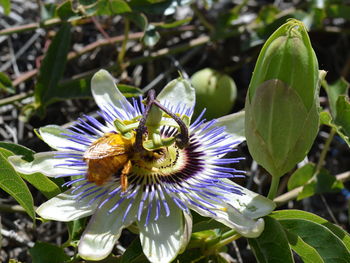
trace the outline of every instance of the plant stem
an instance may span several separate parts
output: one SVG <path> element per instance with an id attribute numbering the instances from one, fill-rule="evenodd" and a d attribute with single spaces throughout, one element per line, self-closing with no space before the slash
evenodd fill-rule
<path id="1" fill-rule="evenodd" d="M 126 51 L 126 46 L 129 38 L 130 22 L 128 18 L 125 18 L 124 27 L 124 38 L 122 44 L 121 49 L 118 55 L 117 61 L 119 66 L 120 66 L 122 72 L 123 70 L 124 72 L 124 67 L 123 63 Z"/>
<path id="2" fill-rule="evenodd" d="M 319 173 L 323 165 L 327 154 L 330 147 L 330 145 L 333 139 L 335 134 L 336 134 L 336 130 L 333 128 L 332 128 L 327 139 L 321 152 L 320 157 L 317 164 L 315 172 L 316 176 Z"/>
<path id="3" fill-rule="evenodd" d="M 214 251 L 222 247 L 227 245 L 241 237 L 240 233 L 239 235 L 235 230 L 230 230 L 222 235 L 222 239 L 218 242 L 212 246 L 210 247 L 210 251 Z"/>
<path id="4" fill-rule="evenodd" d="M 302 185 L 301 187 L 296 188 L 282 195 L 281 195 L 274 199 L 274 201 L 278 207 L 288 202 L 289 201 L 294 200 L 303 189 Z M 343 182 L 349 181 L 350 179 L 350 171 L 348 171 L 341 174 L 336 175 L 336 180 Z"/>
<path id="5" fill-rule="evenodd" d="M 214 26 L 209 23 L 205 17 L 198 8 L 196 4 L 194 4 L 191 6 L 194 13 L 198 18 L 203 25 L 205 27 L 211 32 L 213 32 L 214 28 Z"/>
<path id="6" fill-rule="evenodd" d="M 272 180 L 268 194 L 267 198 L 268 197 L 271 200 L 273 200 L 275 197 L 278 189 L 280 178 L 279 176 L 272 176 Z"/>

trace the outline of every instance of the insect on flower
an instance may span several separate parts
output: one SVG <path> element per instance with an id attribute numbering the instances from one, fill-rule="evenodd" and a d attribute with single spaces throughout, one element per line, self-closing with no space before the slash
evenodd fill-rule
<path id="1" fill-rule="evenodd" d="M 83 156 L 83 160 L 86 161 L 88 167 L 87 172 L 87 181 L 96 183 L 97 185 L 101 185 L 110 180 L 113 175 L 120 174 L 120 180 L 123 192 L 125 192 L 128 186 L 128 180 L 127 175 L 129 174 L 132 167 L 132 163 L 130 159 L 133 154 L 133 147 L 135 140 L 133 135 L 130 139 L 124 138 L 121 134 L 115 133 L 106 133 L 104 136 L 95 141 L 85 152 Z"/>
<path id="2" fill-rule="evenodd" d="M 130 103 L 119 91 L 109 73 L 101 69 L 92 79 L 92 94 L 100 109 L 101 122 L 90 115 L 78 120 L 69 130 L 52 124 L 39 129 L 40 136 L 54 151 L 35 154 L 33 162 L 27 162 L 19 156 L 10 156 L 9 160 L 16 170 L 26 174 L 40 172 L 50 177 L 67 177 L 65 185 L 70 188 L 41 205 L 36 211 L 42 218 L 61 221 L 73 221 L 83 217 L 92 216 L 79 241 L 78 250 L 80 257 L 89 260 L 102 260 L 111 253 L 124 228 L 136 222 L 144 254 L 153 263 L 170 263 L 185 248 L 191 237 L 192 221 L 191 210 L 203 216 L 212 218 L 235 230 L 244 237 L 258 237 L 264 229 L 264 219 L 260 218 L 270 213 L 274 208 L 273 202 L 233 182 L 231 178 L 242 176 L 244 172 L 227 166 L 238 162 L 243 158 L 226 158 L 225 154 L 235 151 L 234 147 L 245 138 L 237 130 L 236 123 L 243 123 L 244 116 L 242 113 L 225 116 L 217 120 L 206 121 L 200 116 L 191 123 L 191 119 L 195 102 L 195 91 L 187 80 L 180 78 L 172 81 L 157 95 L 149 93 L 145 104 L 134 100 Z"/>

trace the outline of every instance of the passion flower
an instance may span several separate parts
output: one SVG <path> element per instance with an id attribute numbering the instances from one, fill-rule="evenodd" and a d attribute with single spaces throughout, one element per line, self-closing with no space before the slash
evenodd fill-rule
<path id="1" fill-rule="evenodd" d="M 230 121 L 238 117 L 232 115 L 205 123 L 200 117 L 189 125 L 195 102 L 194 91 L 188 81 L 180 78 L 169 83 L 156 98 L 151 94 L 145 105 L 135 100 L 129 103 L 116 87 L 111 76 L 102 69 L 92 78 L 92 93 L 101 111 L 99 113 L 103 121 L 87 116 L 68 129 L 53 125 L 39 129 L 40 137 L 56 151 L 35 154 L 33 162 L 26 162 L 18 156 L 10 157 L 10 161 L 17 170 L 23 173 L 40 172 L 51 177 L 68 177 L 69 181 L 65 183 L 70 189 L 46 202 L 36 210 L 42 218 L 61 221 L 70 221 L 92 215 L 91 219 L 80 240 L 78 250 L 81 257 L 88 260 L 101 260 L 110 254 L 123 229 L 136 222 L 140 232 L 140 240 L 145 254 L 151 262 L 170 262 L 184 249 L 189 240 L 192 226 L 191 210 L 204 216 L 208 216 L 234 229 L 245 237 L 258 237 L 264 228 L 264 220 L 258 218 L 270 213 L 275 206 L 272 202 L 234 183 L 229 178 L 241 176 L 245 173 L 225 165 L 238 162 L 241 158 L 221 158 L 226 154 L 232 151 L 242 137 L 236 135 Z"/>

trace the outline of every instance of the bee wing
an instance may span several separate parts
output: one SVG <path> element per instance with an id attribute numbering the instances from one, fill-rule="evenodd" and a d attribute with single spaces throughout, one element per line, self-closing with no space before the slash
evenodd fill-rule
<path id="1" fill-rule="evenodd" d="M 107 157 L 119 155 L 127 153 L 126 152 L 125 147 L 122 145 L 111 145 L 107 143 L 100 143 L 91 146 L 88 148 L 83 157 L 86 159 L 101 159 Z"/>

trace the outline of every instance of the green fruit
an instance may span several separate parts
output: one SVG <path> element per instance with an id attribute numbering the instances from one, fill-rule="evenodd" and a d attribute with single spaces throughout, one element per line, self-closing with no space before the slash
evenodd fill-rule
<path id="1" fill-rule="evenodd" d="M 230 76 L 221 73 L 215 70 L 209 68 L 205 68 L 195 73 L 191 78 L 191 83 L 195 89 L 196 95 L 196 102 L 195 115 L 198 115 L 205 107 L 206 109 L 205 117 L 208 119 L 211 119 L 219 117 L 227 114 L 231 111 L 235 101 L 237 93 L 236 86 L 234 80 Z"/>

